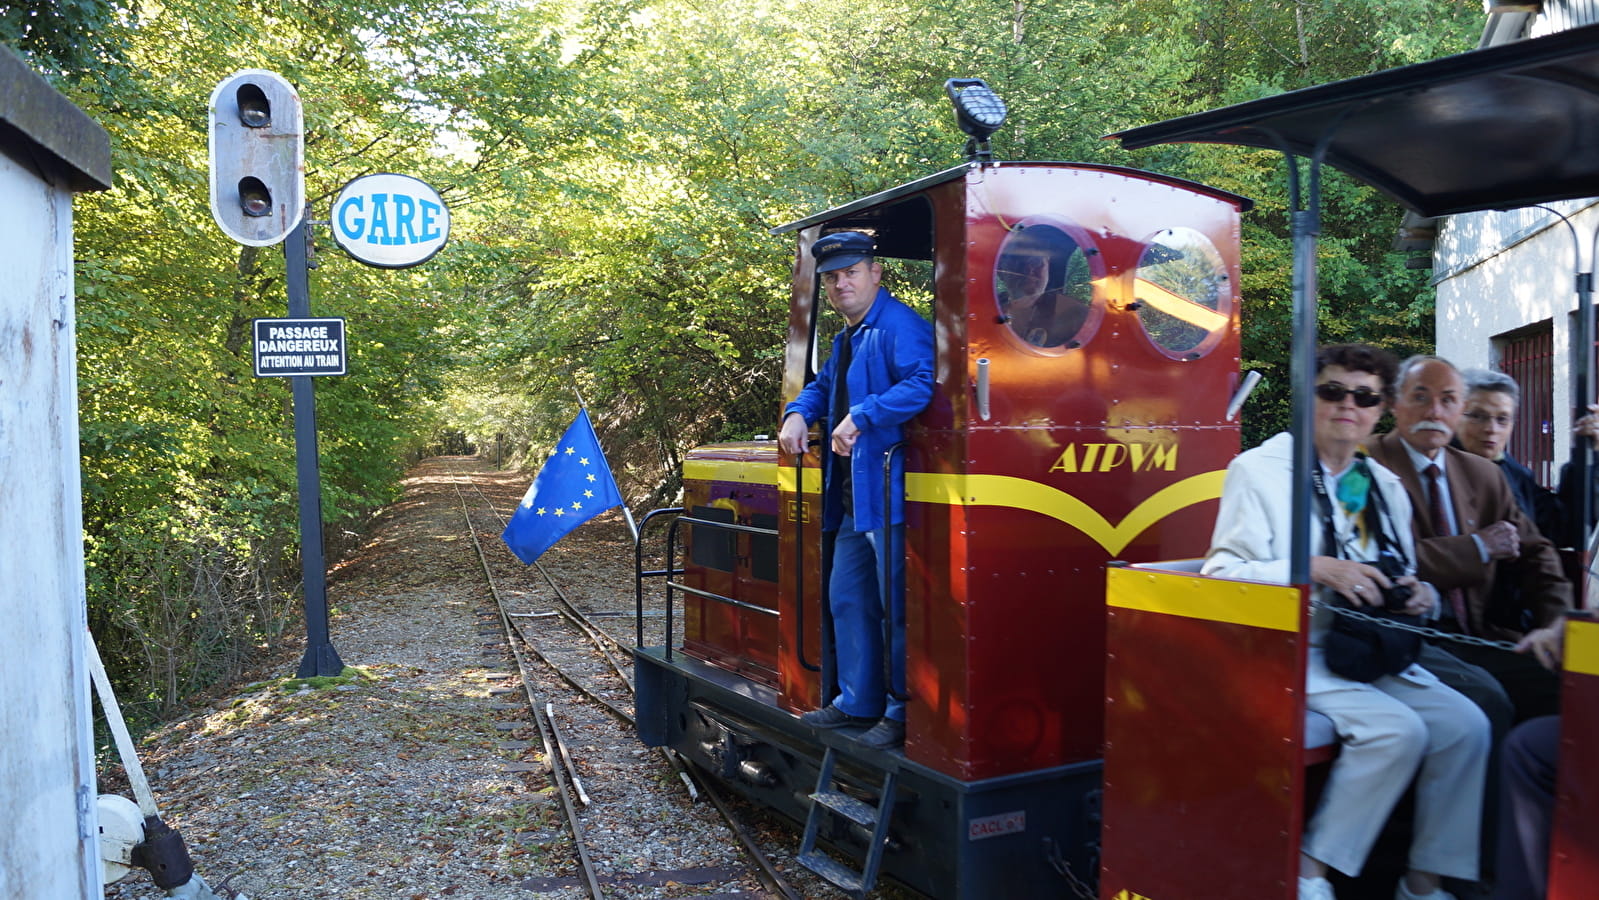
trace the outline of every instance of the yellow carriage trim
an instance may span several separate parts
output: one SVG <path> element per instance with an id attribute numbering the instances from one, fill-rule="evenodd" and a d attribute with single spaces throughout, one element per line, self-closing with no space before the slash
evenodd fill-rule
<path id="1" fill-rule="evenodd" d="M 1599 675 L 1599 622 L 1572 619 L 1567 624 L 1564 654 L 1564 666 L 1567 671 L 1584 675 Z"/>
<path id="2" fill-rule="evenodd" d="M 757 485 L 775 486 L 784 491 L 794 491 L 795 480 L 793 467 L 780 467 L 769 461 L 691 458 L 683 462 L 683 476 L 685 481 L 733 482 Z M 821 494 L 821 470 L 817 468 L 804 468 L 805 494 Z"/>
<path id="3" fill-rule="evenodd" d="M 1108 569 L 1107 606 L 1297 633 L 1301 625 L 1302 603 L 1300 591 L 1296 587 L 1202 577 L 1190 574 L 1129 567 Z"/>

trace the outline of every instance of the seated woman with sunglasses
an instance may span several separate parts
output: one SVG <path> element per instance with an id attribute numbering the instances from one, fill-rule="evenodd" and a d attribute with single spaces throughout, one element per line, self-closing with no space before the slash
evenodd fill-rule
<path id="1" fill-rule="evenodd" d="M 1407 871 L 1396 889 L 1397 900 L 1453 900 L 1441 887 L 1441 876 L 1475 881 L 1482 788 L 1489 741 L 1488 722 L 1475 705 L 1416 664 L 1368 682 L 1350 680 L 1328 670 L 1322 647 L 1334 614 L 1319 603 L 1313 614 L 1305 688 L 1308 707 L 1332 719 L 1342 747 L 1302 837 L 1299 900 L 1334 900 L 1327 869 L 1358 876 L 1390 811 L 1415 775 L 1416 811 Z M 1434 613 L 1437 591 L 1416 579 L 1410 503 L 1398 477 L 1359 452 L 1390 398 L 1398 364 L 1388 352 L 1362 345 L 1334 345 L 1318 352 L 1312 438 L 1317 456 L 1312 507 L 1310 576 L 1316 599 L 1332 604 L 1338 596 L 1348 605 L 1382 607 L 1384 590 L 1396 584 L 1413 588 L 1403 611 L 1415 616 Z M 1290 576 L 1292 436 L 1284 432 L 1236 458 L 1229 467 L 1205 574 L 1287 584 Z M 1391 579 L 1372 564 L 1384 552 L 1398 556 L 1405 574 Z"/>

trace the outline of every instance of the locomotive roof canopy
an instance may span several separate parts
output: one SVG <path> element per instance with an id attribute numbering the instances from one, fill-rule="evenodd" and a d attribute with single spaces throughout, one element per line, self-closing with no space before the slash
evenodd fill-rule
<path id="1" fill-rule="evenodd" d="M 1106 164 L 1033 161 L 966 163 L 899 185 L 802 219 L 772 228 L 770 233 L 777 235 L 825 223 L 824 231 L 857 230 L 871 232 L 877 238 L 877 255 L 881 257 L 932 260 L 933 210 L 925 195 L 930 188 L 961 178 L 974 168 L 1057 167 L 1127 174 L 1148 180 L 1153 180 L 1208 194 L 1234 204 L 1242 212 L 1253 208 L 1253 200 L 1221 189 L 1175 177 Z"/>
<path id="2" fill-rule="evenodd" d="M 1547 36 L 1465 53 L 1160 122 L 1108 135 L 1130 149 L 1177 142 L 1236 144 L 1312 156 L 1318 142 L 1329 137 L 1325 162 L 1378 188 L 1421 216 L 1433 217 L 1476 210 L 1513 208 L 1555 200 L 1599 196 L 1599 23 Z"/>

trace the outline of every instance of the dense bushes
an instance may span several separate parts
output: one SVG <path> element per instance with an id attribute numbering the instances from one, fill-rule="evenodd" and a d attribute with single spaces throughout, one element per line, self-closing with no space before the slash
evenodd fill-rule
<path id="1" fill-rule="evenodd" d="M 627 496 L 637 507 L 670 496 L 682 451 L 702 441 L 748 437 L 774 429 L 792 242 L 771 227 L 960 161 L 962 144 L 941 94 L 946 77 L 983 76 L 1011 103 L 1011 123 L 994 138 L 999 156 L 1114 161 L 1205 180 L 1260 201 L 1245 225 L 1245 366 L 1285 376 L 1289 255 L 1279 158 L 1218 148 L 1158 148 L 1129 156 L 1099 137 L 1122 127 L 1470 47 L 1481 8 L 1464 0 L 1379 0 L 1226 4 L 1197 0 L 872 0 L 847 4 L 736 0 L 709 5 L 690 0 L 341 0 L 331 3 L 82 0 L 66 4 L 26 2 L 0 14 L 0 40 L 16 47 L 112 133 L 116 190 L 80 199 L 77 221 L 82 452 L 90 616 L 125 697 L 165 708 L 277 641 L 300 638 L 293 436 L 287 382 L 251 376 L 248 320 L 285 314 L 281 253 L 232 245 L 211 223 L 206 188 L 206 100 L 215 84 L 241 67 L 271 68 L 297 85 L 306 108 L 308 184 L 315 219 L 345 180 L 373 171 L 407 172 L 434 184 L 452 208 L 453 239 L 427 266 L 397 272 L 363 268 L 322 241 L 312 281 L 313 314 L 347 318 L 350 374 L 316 381 L 325 521 L 340 536 L 393 496 L 403 464 L 420 453 L 491 447 L 499 459 L 536 465 L 585 399 Z M 1431 293 L 1388 248 L 1398 213 L 1369 190 L 1333 177 L 1327 187 L 1323 328 L 1328 337 L 1376 340 L 1405 351 L 1430 344 Z M 1252 406 L 1253 438 L 1279 427 L 1287 380 L 1276 377 Z"/>

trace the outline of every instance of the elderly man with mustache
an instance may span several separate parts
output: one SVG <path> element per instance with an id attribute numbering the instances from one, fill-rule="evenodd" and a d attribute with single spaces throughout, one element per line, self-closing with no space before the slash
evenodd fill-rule
<path id="1" fill-rule="evenodd" d="M 1517 643 L 1517 653 L 1451 642 L 1439 643 L 1455 657 L 1494 676 L 1513 705 L 1512 722 L 1556 711 L 1558 702 L 1554 670 L 1559 664 L 1562 617 L 1573 597 L 1555 548 L 1523 514 L 1499 469 L 1486 459 L 1449 446 L 1465 407 L 1466 391 L 1461 373 L 1445 359 L 1420 355 L 1402 363 L 1393 412 L 1395 428 L 1371 441 L 1371 456 L 1399 474 L 1412 500 L 1421 577 L 1445 593 L 1440 629 Z M 1523 609 L 1495 609 L 1489 602 L 1495 574 L 1500 567 L 1508 567 L 1522 588 Z M 1491 720 L 1508 728 L 1505 709 L 1482 703 Z M 1429 651 L 1422 661 L 1430 667 L 1451 668 Z M 1447 684 L 1453 679 L 1439 671 Z"/>
<path id="2" fill-rule="evenodd" d="M 1462 375 L 1451 363 L 1438 357 L 1418 356 L 1403 362 L 1397 387 L 1393 431 L 1371 440 L 1370 456 L 1399 474 L 1413 502 L 1420 577 L 1444 593 L 1440 630 L 1516 643 L 1516 652 L 1441 640 L 1424 649 L 1421 663 L 1484 707 L 1499 737 L 1516 721 L 1556 712 L 1563 613 L 1571 606 L 1573 593 L 1553 545 L 1523 513 L 1502 474 L 1492 462 L 1449 445 L 1465 407 L 1466 391 Z M 1491 603 L 1496 572 L 1505 567 L 1520 586 L 1520 609 L 1502 609 Z"/>
<path id="3" fill-rule="evenodd" d="M 1571 607 L 1573 594 L 1554 546 L 1523 513 L 1497 465 L 1483 457 L 1449 446 L 1467 402 L 1464 378 L 1454 365 L 1439 357 L 1416 356 L 1401 364 L 1393 410 L 1395 429 L 1368 442 L 1370 456 L 1399 476 L 1412 502 L 1419 577 L 1441 591 L 1439 630 L 1515 643 L 1515 651 L 1444 640 L 1425 641 L 1418 662 L 1445 684 L 1473 700 L 1489 718 L 1493 748 L 1483 806 L 1486 823 L 1498 817 L 1497 752 L 1513 724 L 1558 711 L 1561 644 L 1564 611 Z M 1520 587 L 1518 609 L 1505 609 L 1493 603 L 1496 573 L 1503 567 Z M 1483 862 L 1495 859 L 1492 824 L 1481 829 Z"/>

